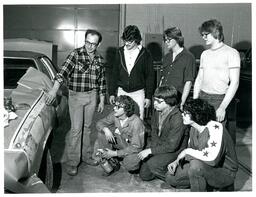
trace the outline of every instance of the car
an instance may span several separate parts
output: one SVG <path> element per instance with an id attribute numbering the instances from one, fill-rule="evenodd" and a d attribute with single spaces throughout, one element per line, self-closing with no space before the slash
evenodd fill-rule
<path id="1" fill-rule="evenodd" d="M 58 127 L 68 114 L 68 90 L 65 84 L 59 89 L 56 99 L 53 105 L 46 105 L 45 100 L 45 93 L 52 87 L 54 79 L 58 71 L 58 67 L 54 66 L 49 58 L 45 54 L 28 51 L 4 51 L 4 91 L 5 109 L 8 110 L 8 114 L 15 113 L 18 118 L 11 120 L 7 120 L 7 124 L 4 130 L 4 188 L 6 193 L 51 192 L 53 185 L 54 174 L 50 148 L 53 133 Z"/>

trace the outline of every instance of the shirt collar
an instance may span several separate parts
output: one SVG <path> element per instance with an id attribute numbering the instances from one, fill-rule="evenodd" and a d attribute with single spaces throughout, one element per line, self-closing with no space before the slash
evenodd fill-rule
<path id="1" fill-rule="evenodd" d="M 131 51 L 139 50 L 139 51 L 142 49 L 142 45 L 140 44 L 138 45 L 136 45 L 138 46 Z M 124 47 L 124 51 L 128 51 L 125 45 Z"/>

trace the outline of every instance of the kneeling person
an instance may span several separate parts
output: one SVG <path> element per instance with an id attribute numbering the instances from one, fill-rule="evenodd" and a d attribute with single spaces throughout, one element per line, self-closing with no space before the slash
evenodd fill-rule
<path id="1" fill-rule="evenodd" d="M 97 122 L 96 127 L 99 131 L 95 146 L 100 149 L 103 149 L 102 156 L 108 158 L 114 157 L 118 157 L 123 159 L 123 164 L 126 169 L 131 172 L 138 170 L 140 166 L 140 160 L 137 155 L 143 148 L 144 144 L 144 125 L 141 119 L 134 113 L 136 104 L 134 100 L 128 96 L 122 95 L 117 97 L 115 102 L 114 111 L 104 118 Z"/>
<path id="2" fill-rule="evenodd" d="M 187 147 L 188 137 L 188 127 L 183 124 L 181 113 L 178 106 L 177 95 L 177 90 L 172 86 L 162 86 L 157 88 L 154 94 L 154 107 L 155 109 L 151 119 L 151 134 L 148 140 L 147 144 L 146 149 L 142 150 L 138 155 L 141 160 L 143 160 L 142 165 L 140 171 L 140 178 L 145 181 L 149 181 L 153 179 L 158 178 L 164 180 L 165 178 L 165 174 L 167 171 L 167 165 L 171 162 L 175 160 L 180 152 Z"/>
<path id="3" fill-rule="evenodd" d="M 184 124 L 191 125 L 189 145 L 187 149 L 183 150 L 178 156 L 176 160 L 168 165 L 168 171 L 166 174 L 166 180 L 167 184 L 165 183 L 160 186 L 163 188 L 169 185 L 181 188 L 190 187 L 191 191 L 207 191 L 207 188 L 216 188 L 222 191 L 229 191 L 234 190 L 234 182 L 238 166 L 237 158 L 234 144 L 231 137 L 224 126 L 216 120 L 216 116 L 214 107 L 210 105 L 205 101 L 200 99 L 196 99 L 185 102 L 184 111 L 182 114 Z"/>

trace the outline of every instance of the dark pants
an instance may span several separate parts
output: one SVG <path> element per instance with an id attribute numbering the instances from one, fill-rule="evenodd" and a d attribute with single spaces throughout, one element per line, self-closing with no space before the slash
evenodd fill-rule
<path id="1" fill-rule="evenodd" d="M 154 155 L 143 162 L 140 171 L 140 176 L 142 180 L 147 181 L 153 180 L 154 178 L 158 178 L 164 180 L 165 180 L 165 175 L 167 171 L 167 165 L 172 162 L 177 158 L 178 154 L 179 153 L 163 153 L 165 154 L 160 154 Z"/>
<path id="2" fill-rule="evenodd" d="M 218 109 L 223 100 L 225 96 L 223 93 L 223 95 L 213 94 L 209 94 L 203 91 L 200 91 L 199 98 L 206 101 L 211 105 L 214 107 L 215 111 Z M 221 122 L 224 127 L 226 127 L 227 119 L 226 120 L 227 115 L 226 115 L 224 120 Z"/>
<path id="3" fill-rule="evenodd" d="M 168 171 L 166 174 L 166 182 L 174 187 L 181 188 L 186 188 L 190 187 L 192 192 L 193 191 L 207 191 L 207 185 L 208 185 L 214 188 L 223 188 L 230 185 L 234 183 L 236 173 L 222 167 L 214 167 L 210 166 L 203 162 L 199 160 L 192 160 L 188 163 L 184 164 L 182 168 L 181 168 L 180 164 L 176 170 L 175 175 L 171 175 Z"/>

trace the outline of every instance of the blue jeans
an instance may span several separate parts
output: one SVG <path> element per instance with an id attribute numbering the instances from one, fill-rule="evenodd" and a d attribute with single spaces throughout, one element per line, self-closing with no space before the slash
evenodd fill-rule
<path id="1" fill-rule="evenodd" d="M 174 175 L 172 175 L 168 172 L 167 171 L 165 179 L 167 183 L 175 187 L 180 188 L 189 188 L 190 186 L 191 191 L 207 191 L 207 185 L 208 185 L 215 188 L 222 188 L 230 185 L 234 183 L 236 173 L 231 171 L 230 170 L 223 167 L 216 167 L 210 166 L 203 162 L 199 160 L 192 160 L 188 163 L 185 163 L 181 169 L 181 165 L 178 166 Z"/>
<path id="2" fill-rule="evenodd" d="M 67 139 L 67 165 L 76 166 L 80 163 L 81 156 L 82 154 L 82 160 L 85 161 L 91 157 L 92 152 L 90 136 L 91 132 L 90 128 L 92 121 L 96 105 L 96 90 L 85 92 L 76 92 L 69 89 L 69 110 L 71 122 L 71 129 L 68 134 Z M 81 151 L 82 148 L 82 153 Z"/>
<path id="3" fill-rule="evenodd" d="M 209 94 L 201 90 L 199 94 L 199 98 L 206 101 L 211 105 L 214 107 L 215 111 L 218 109 L 223 100 L 225 96 L 225 94 L 219 95 L 221 94 Z M 227 119 L 226 120 L 227 116 L 227 114 L 224 119 L 221 123 L 222 123 L 223 127 L 226 127 Z"/>
<path id="4" fill-rule="evenodd" d="M 201 90 L 199 94 L 199 98 L 206 101 L 211 105 L 213 106 L 216 111 L 219 107 L 225 96 L 225 94 L 220 95 L 218 94 L 209 94 Z"/>

